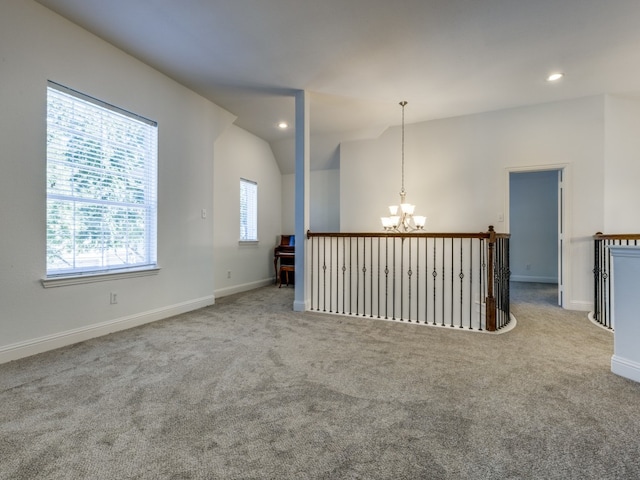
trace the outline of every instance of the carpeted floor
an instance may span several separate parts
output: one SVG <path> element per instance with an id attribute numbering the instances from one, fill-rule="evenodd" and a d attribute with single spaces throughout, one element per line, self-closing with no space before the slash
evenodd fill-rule
<path id="1" fill-rule="evenodd" d="M 567 312 L 555 306 L 554 286 L 513 284 L 512 298 L 517 327 L 507 334 L 491 335 L 357 318 L 292 312 L 293 289 L 269 287 L 220 299 L 212 307 L 0 366 L 0 479 L 567 479 L 640 479 L 640 385 L 610 373 L 613 335 L 589 322 L 585 312 Z"/>

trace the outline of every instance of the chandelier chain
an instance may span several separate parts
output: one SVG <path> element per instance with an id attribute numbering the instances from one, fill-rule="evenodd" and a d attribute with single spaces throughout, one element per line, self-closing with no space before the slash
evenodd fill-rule
<path id="1" fill-rule="evenodd" d="M 405 185 L 404 178 L 405 180 L 404 169 L 404 163 L 405 165 L 404 156 L 404 152 L 405 134 L 404 130 L 405 116 L 404 118 L 405 112 L 405 107 L 407 103 L 406 101 L 401 101 L 400 104 L 402 107 L 402 114 L 401 147 L 401 188 L 401 192 L 404 193 L 405 191 Z"/>

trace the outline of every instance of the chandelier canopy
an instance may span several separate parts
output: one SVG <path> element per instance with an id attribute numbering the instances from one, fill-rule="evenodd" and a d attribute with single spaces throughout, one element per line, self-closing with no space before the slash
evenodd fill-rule
<path id="1" fill-rule="evenodd" d="M 408 233 L 423 229 L 426 222 L 426 216 L 414 215 L 415 205 L 406 202 L 406 193 L 404 185 L 404 141 L 405 137 L 404 120 L 404 110 L 407 102 L 402 100 L 399 104 L 402 108 L 402 129 L 401 180 L 402 182 L 400 194 L 400 206 L 396 205 L 389 206 L 390 215 L 386 217 L 381 217 L 382 226 L 386 232 Z"/>

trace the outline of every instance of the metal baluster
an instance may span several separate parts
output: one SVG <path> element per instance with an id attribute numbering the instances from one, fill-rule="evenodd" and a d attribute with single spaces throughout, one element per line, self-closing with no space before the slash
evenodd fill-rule
<path id="1" fill-rule="evenodd" d="M 610 280 L 611 266 L 611 257 L 609 249 L 604 249 L 605 261 L 605 275 L 603 276 L 604 280 L 605 287 L 604 291 L 605 295 L 604 298 L 605 312 L 606 310 L 605 319 L 605 326 L 611 329 L 611 284 Z M 616 240 L 608 240 L 607 243 L 609 245 L 616 245 Z"/>
<path id="2" fill-rule="evenodd" d="M 389 272 L 388 263 L 388 237 L 386 237 L 385 240 L 385 319 L 388 319 L 388 276 Z"/>
<path id="3" fill-rule="evenodd" d="M 402 236 L 400 246 L 400 311 L 399 320 L 404 322 L 404 301 L 403 303 L 404 297 L 404 254 L 405 238 Z"/>
<path id="4" fill-rule="evenodd" d="M 317 264 L 318 274 L 317 272 L 318 278 L 317 284 L 318 283 L 317 289 L 318 287 L 317 296 L 317 311 L 321 310 L 320 309 L 320 256 L 320 244 L 321 246 L 320 238 L 318 238 L 317 243 Z"/>
<path id="5" fill-rule="evenodd" d="M 340 264 L 340 238 L 336 238 L 336 259 L 335 263 L 336 267 L 336 275 L 335 279 L 336 287 L 336 313 L 340 313 L 340 300 L 341 296 L 340 287 L 340 273 L 341 269 Z"/>
<path id="6" fill-rule="evenodd" d="M 459 328 L 463 328 L 463 282 L 464 278 L 463 267 L 463 241 L 464 240 L 460 239 L 460 270 L 459 274 L 460 282 L 460 313 Z"/>
<path id="7" fill-rule="evenodd" d="M 322 254 L 323 260 L 323 312 L 326 312 L 326 268 L 327 270 L 326 261 L 326 237 L 323 237 L 323 256 Z"/>
<path id="8" fill-rule="evenodd" d="M 496 239 L 496 250 L 494 270 L 494 279 L 496 302 L 496 330 L 500 329 L 500 324 L 501 320 L 500 315 L 501 315 L 502 295 L 501 297 L 502 292 L 500 280 L 501 256 L 500 239 Z"/>
<path id="9" fill-rule="evenodd" d="M 429 308 L 429 304 L 428 299 L 429 301 L 428 288 L 429 279 L 428 270 L 429 272 L 428 261 L 429 256 L 428 253 L 429 243 L 429 239 L 425 237 L 425 265 L 424 269 L 425 273 L 425 282 L 424 291 L 425 305 L 424 310 L 425 314 L 424 319 L 424 323 L 428 325 Z"/>
<path id="10" fill-rule="evenodd" d="M 417 294 L 416 299 L 416 323 L 420 323 L 420 287 L 419 283 L 420 275 L 420 242 L 421 238 L 419 236 L 416 240 L 416 290 Z"/>
<path id="11" fill-rule="evenodd" d="M 453 320 L 454 322 L 454 271 L 454 239 L 452 236 L 451 241 L 451 289 L 450 308 L 451 306 L 450 315 L 450 327 L 454 326 Z"/>
<path id="12" fill-rule="evenodd" d="M 505 281 L 507 286 L 506 291 L 506 323 L 510 322 L 510 261 L 510 238 L 504 238 L 505 243 L 506 269 L 505 273 L 506 275 Z"/>
<path id="13" fill-rule="evenodd" d="M 363 313 L 362 311 L 363 316 L 366 316 L 366 236 L 363 240 L 363 265 L 362 269 L 363 275 L 362 281 L 363 301 L 362 303 L 363 307 Z"/>
<path id="14" fill-rule="evenodd" d="M 332 255 L 333 249 L 332 250 L 333 243 L 333 239 L 329 236 L 329 312 L 333 312 L 332 294 L 333 292 L 332 288 L 333 286 L 333 275 L 332 277 L 333 269 L 333 259 Z"/>
<path id="15" fill-rule="evenodd" d="M 373 297 L 374 296 L 373 281 L 373 237 L 370 237 L 370 318 L 374 317 L 373 316 Z"/>
<path id="16" fill-rule="evenodd" d="M 608 273 L 607 269 L 608 263 L 607 261 L 609 253 L 607 247 L 610 240 L 604 240 L 602 245 L 603 247 L 601 253 L 602 274 L 601 277 L 601 296 L 602 300 L 601 307 L 601 322 L 604 326 L 608 326 L 608 314 L 607 287 Z"/>
<path id="17" fill-rule="evenodd" d="M 445 266 L 445 249 L 446 251 L 445 243 L 445 239 L 443 236 L 442 241 L 442 300 L 442 305 L 441 326 L 445 326 L 445 279 L 446 275 Z"/>
<path id="18" fill-rule="evenodd" d="M 377 313 L 377 318 L 380 318 L 380 301 L 381 297 L 380 292 L 380 265 L 381 267 L 380 258 L 381 252 L 380 241 L 380 237 L 378 237 L 377 242 L 378 243 L 377 250 L 378 255 L 377 268 L 377 283 L 376 281 L 377 289 L 377 296 L 378 300 Z"/>
<path id="19" fill-rule="evenodd" d="M 360 284 L 360 274 L 359 276 L 360 268 L 360 258 L 359 251 L 360 253 L 359 242 L 359 238 L 356 238 L 356 310 L 355 312 L 356 316 L 359 315 Z"/>
<path id="20" fill-rule="evenodd" d="M 395 320 L 396 308 L 395 304 L 396 302 L 396 259 L 397 255 L 396 244 L 396 237 L 393 237 L 393 255 L 392 278 L 392 319 Z"/>
<path id="21" fill-rule="evenodd" d="M 436 325 L 436 318 L 437 314 L 436 309 L 436 297 L 437 275 L 438 275 L 436 267 L 437 238 L 434 238 L 433 243 L 433 270 L 432 274 L 433 278 L 433 320 L 432 318 L 433 325 Z"/>
<path id="22" fill-rule="evenodd" d="M 503 298 L 502 271 L 503 260 L 502 256 L 503 252 L 500 237 L 496 241 L 496 263 L 494 271 L 495 280 L 494 283 L 496 285 L 497 297 L 496 301 L 497 309 L 497 314 L 496 331 L 501 328 L 503 319 L 502 316 Z"/>
<path id="23" fill-rule="evenodd" d="M 411 263 L 412 255 L 411 256 L 412 250 L 412 240 L 410 237 L 409 240 L 408 266 L 409 268 L 407 273 L 409 278 L 407 279 L 408 285 L 408 313 L 407 318 L 408 322 L 411 322 L 411 289 L 412 267 Z"/>
<path id="24" fill-rule="evenodd" d="M 480 306 L 479 319 L 479 331 L 483 331 L 482 324 L 482 305 L 485 300 L 485 290 L 484 285 L 485 281 L 486 261 L 486 253 L 485 242 L 483 238 L 480 241 L 480 253 L 481 267 L 479 273 L 480 277 L 479 288 L 479 302 Z"/>
<path id="25" fill-rule="evenodd" d="M 604 301 L 604 256 L 605 248 L 604 241 L 600 239 L 599 244 L 599 256 L 598 260 L 599 268 L 599 272 L 598 284 L 599 288 L 598 295 L 599 303 L 598 320 L 600 324 L 604 324 L 604 312 L 605 308 Z"/>
<path id="26" fill-rule="evenodd" d="M 314 267 L 313 256 L 315 241 L 315 237 L 311 237 L 310 246 L 310 255 L 311 259 L 310 272 L 310 284 L 311 300 L 311 304 L 310 308 L 313 312 L 314 299 L 313 297 L 314 295 Z"/>
<path id="27" fill-rule="evenodd" d="M 600 279 L 600 241 L 598 238 L 594 238 L 593 241 L 593 318 L 596 322 L 600 323 L 600 295 L 598 294 Z"/>
<path id="28" fill-rule="evenodd" d="M 596 261 L 598 266 L 597 269 L 597 302 L 598 306 L 597 311 L 597 319 L 600 324 L 603 324 L 602 312 L 604 308 L 602 301 L 603 299 L 603 282 L 602 278 L 603 272 L 603 257 L 602 253 L 603 249 L 603 240 L 599 239 L 600 240 L 596 240 L 598 249 L 597 254 L 597 259 Z"/>
<path id="29" fill-rule="evenodd" d="M 608 260 L 610 255 L 609 251 L 607 247 L 611 241 L 609 240 L 605 240 L 604 247 L 602 251 L 603 273 L 602 278 L 603 286 L 602 290 L 603 304 L 603 325 L 608 326 L 609 322 L 609 306 L 608 289 L 609 269 L 608 271 L 609 264 Z"/>
<path id="30" fill-rule="evenodd" d="M 499 316 L 500 308 L 500 300 L 501 302 L 500 291 L 499 273 L 500 263 L 500 256 L 499 239 L 496 239 L 495 245 L 494 268 L 494 277 L 493 281 L 494 287 L 494 296 L 496 300 L 496 332 L 499 328 L 500 320 Z"/>
<path id="31" fill-rule="evenodd" d="M 474 239 L 470 237 L 469 242 L 469 250 L 470 254 L 469 269 L 469 329 L 472 329 L 473 309 L 473 303 L 474 305 L 473 298 L 473 249 Z"/>
<path id="32" fill-rule="evenodd" d="M 344 316 L 345 312 L 345 307 L 346 287 L 345 281 L 346 265 L 345 263 L 346 253 L 345 239 L 343 236 L 342 241 L 343 252 L 342 267 L 342 313 Z"/>

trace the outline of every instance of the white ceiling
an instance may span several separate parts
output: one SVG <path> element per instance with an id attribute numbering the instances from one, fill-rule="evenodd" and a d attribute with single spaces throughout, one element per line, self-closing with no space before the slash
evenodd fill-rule
<path id="1" fill-rule="evenodd" d="M 272 143 L 283 173 L 293 173 L 292 131 L 282 132 L 276 128 L 279 121 L 294 123 L 293 91 L 303 89 L 311 93 L 312 169 L 336 168 L 335 148 L 341 140 L 380 134 L 387 126 L 400 124 L 401 112 L 398 102 L 407 99 L 406 119 L 408 123 L 604 93 L 634 94 L 640 90 L 640 0 L 169 0 L 37 0 L 44 5 L 182 83 L 237 116 L 236 124 Z M 545 82 L 546 75 L 552 71 L 564 71 L 566 76 L 558 85 Z"/>

